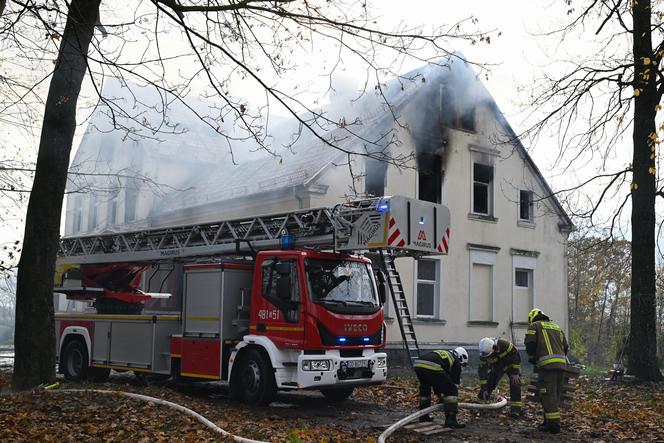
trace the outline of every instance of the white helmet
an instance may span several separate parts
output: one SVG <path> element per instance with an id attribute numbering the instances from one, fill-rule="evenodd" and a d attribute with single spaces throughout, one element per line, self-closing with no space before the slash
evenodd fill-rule
<path id="1" fill-rule="evenodd" d="M 459 358 L 462 366 L 466 366 L 468 362 L 468 354 L 464 347 L 458 347 L 453 350 L 453 351 L 455 355 Z"/>
<path id="2" fill-rule="evenodd" d="M 490 355 L 494 351 L 494 347 L 496 343 L 496 341 L 494 338 L 486 337 L 481 339 L 479 343 L 478 349 L 479 351 L 480 357 L 486 357 Z"/>

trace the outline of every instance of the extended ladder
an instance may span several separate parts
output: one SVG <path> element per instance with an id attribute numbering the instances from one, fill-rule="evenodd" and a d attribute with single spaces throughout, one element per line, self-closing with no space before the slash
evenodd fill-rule
<path id="1" fill-rule="evenodd" d="M 165 261 L 198 256 L 214 256 L 230 254 L 244 254 L 263 249 L 279 249 L 285 233 L 293 235 L 297 246 L 301 243 L 311 248 L 315 247 L 333 249 L 335 237 L 344 231 L 345 225 L 334 226 L 339 223 L 339 216 L 334 214 L 336 209 L 324 208 L 316 208 L 284 213 L 249 217 L 231 220 L 172 227 L 146 229 L 128 232 L 106 233 L 62 238 L 59 245 L 58 262 L 62 264 Z"/>
<path id="2" fill-rule="evenodd" d="M 143 229 L 130 232 L 113 232 L 62 238 L 59 245 L 58 264 L 90 264 L 169 261 L 195 257 L 229 255 L 247 255 L 259 250 L 282 248 L 284 239 L 290 239 L 289 247 L 302 247 L 354 252 L 389 249 L 393 255 L 412 256 L 446 254 L 449 240 L 449 211 L 445 206 L 399 196 L 348 201 L 330 208 L 316 208 L 181 226 Z"/>
<path id="3" fill-rule="evenodd" d="M 399 325 L 404 346 L 407 353 L 409 361 L 412 367 L 413 360 L 419 357 L 419 347 L 411 315 L 407 303 L 403 286 L 398 272 L 395 265 L 395 257 L 388 251 L 381 250 L 380 253 L 381 260 L 387 274 L 387 282 L 391 294 L 396 317 Z"/>

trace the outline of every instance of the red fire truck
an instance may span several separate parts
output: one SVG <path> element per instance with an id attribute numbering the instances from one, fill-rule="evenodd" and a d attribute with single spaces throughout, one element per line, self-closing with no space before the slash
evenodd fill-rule
<path id="1" fill-rule="evenodd" d="M 397 196 L 359 200 L 330 207 L 187 226 L 65 238 L 61 240 L 55 291 L 66 294 L 68 298 L 94 300 L 94 312 L 56 313 L 56 328 L 59 369 L 67 379 L 106 378 L 111 369 L 199 380 L 216 380 L 229 384 L 231 394 L 251 404 L 268 404 L 277 390 L 318 389 L 330 400 L 343 400 L 351 394 L 355 386 L 382 383 L 387 376 L 386 339 L 383 308 L 386 291 L 391 290 L 405 341 L 413 343 L 415 336 L 394 262 L 396 256 L 447 254 L 449 238 L 449 211 L 442 205 Z M 180 270 L 173 294 L 144 292 L 147 274 L 156 269 L 174 269 L 177 264 Z M 145 300 L 169 296 L 182 300 L 177 311 L 165 313 L 144 309 Z M 368 252 L 387 259 L 375 263 L 358 252 Z"/>

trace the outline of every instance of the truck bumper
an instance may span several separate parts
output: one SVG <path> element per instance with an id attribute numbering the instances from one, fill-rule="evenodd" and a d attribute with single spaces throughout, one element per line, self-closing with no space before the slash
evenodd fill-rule
<path id="1" fill-rule="evenodd" d="M 297 384 L 299 389 L 315 389 L 331 387 L 366 385 L 383 383 L 387 376 L 387 353 L 381 352 L 354 358 L 340 357 L 337 352 L 333 354 L 307 355 L 302 354 L 298 357 L 297 370 Z M 311 368 L 320 366 L 322 361 L 327 361 L 328 370 L 312 370 Z"/>

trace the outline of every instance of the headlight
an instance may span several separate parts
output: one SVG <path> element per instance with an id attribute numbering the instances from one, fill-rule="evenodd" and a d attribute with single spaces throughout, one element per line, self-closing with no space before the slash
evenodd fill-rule
<path id="1" fill-rule="evenodd" d="M 378 357 L 376 360 L 376 368 L 385 368 L 386 366 L 386 357 Z"/>
<path id="2" fill-rule="evenodd" d="M 330 360 L 302 360 L 302 369 L 305 371 L 326 371 L 330 370 L 331 364 Z"/>

